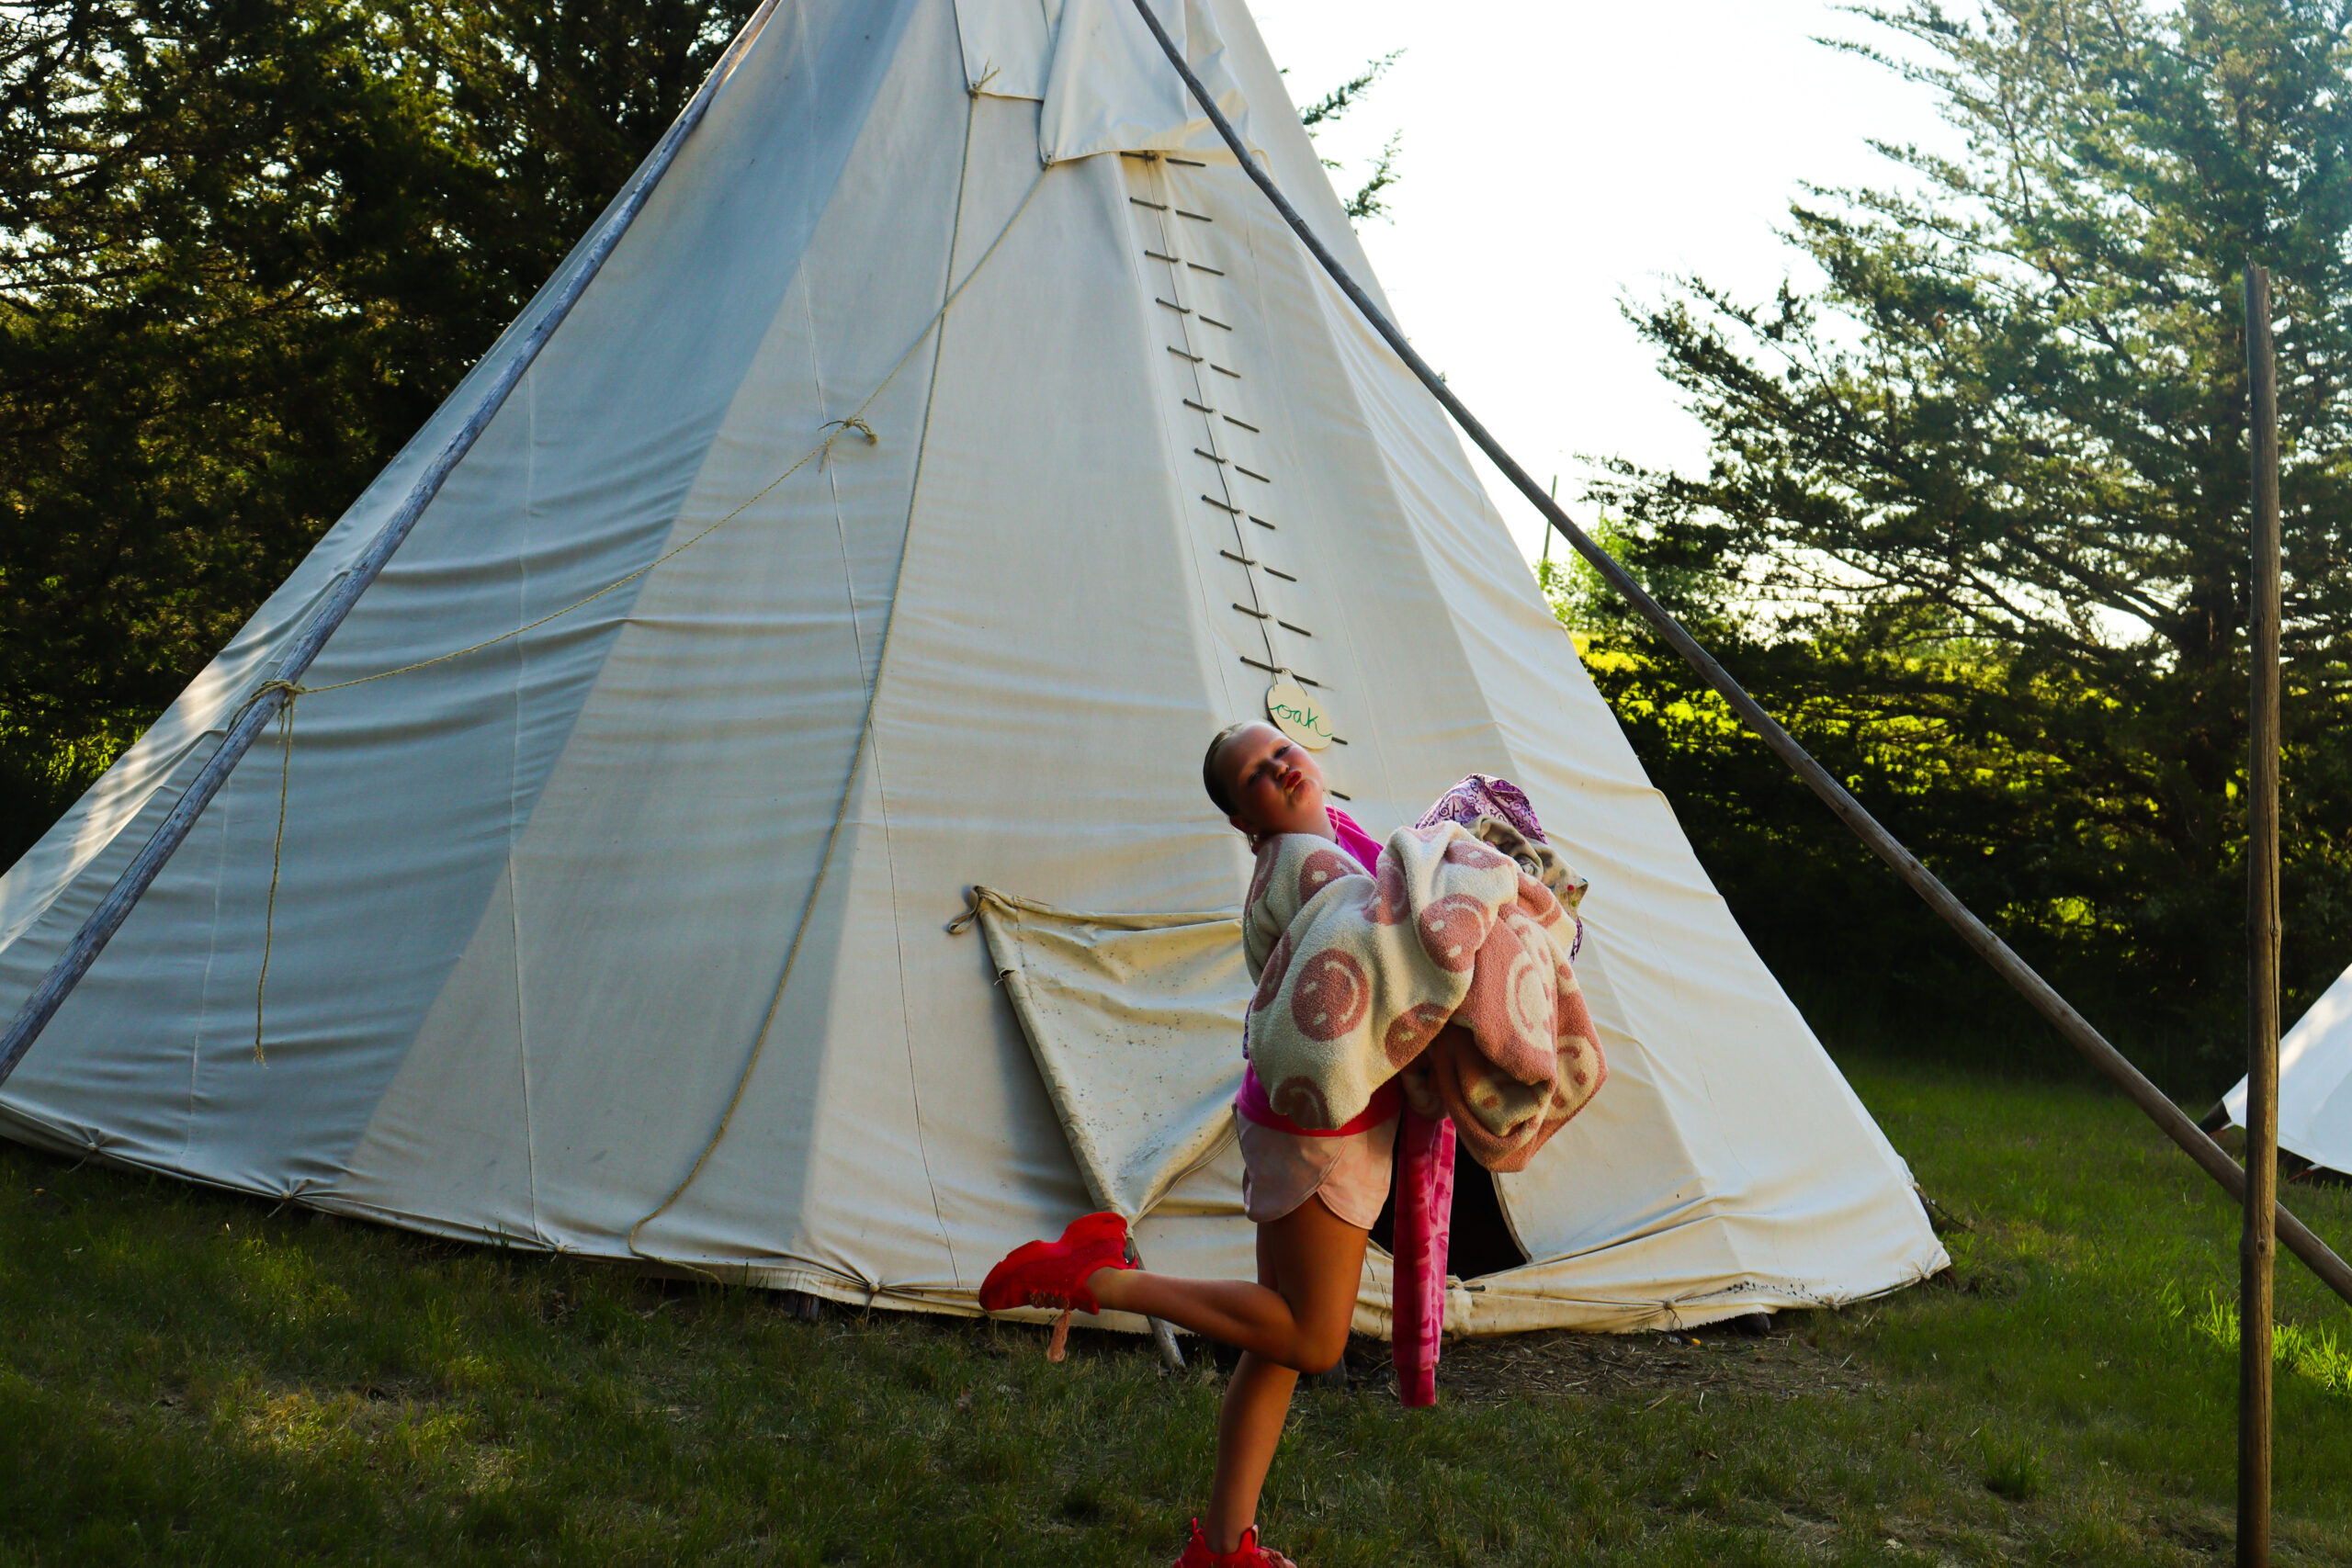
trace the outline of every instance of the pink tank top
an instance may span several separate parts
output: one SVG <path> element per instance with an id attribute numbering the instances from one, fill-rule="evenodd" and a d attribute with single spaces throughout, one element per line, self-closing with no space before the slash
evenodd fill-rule
<path id="1" fill-rule="evenodd" d="M 1245 1073 L 1235 1103 L 1237 1113 L 1256 1123 L 1303 1136 L 1333 1137 L 1353 1134 L 1381 1124 L 1397 1113 L 1402 1095 L 1393 1077 L 1375 1090 L 1364 1111 L 1337 1129 L 1306 1128 L 1275 1112 L 1245 1055 Z M 1370 874 L 1376 871 L 1380 846 L 1346 812 L 1327 805 L 1327 813 L 1339 845 Z"/>

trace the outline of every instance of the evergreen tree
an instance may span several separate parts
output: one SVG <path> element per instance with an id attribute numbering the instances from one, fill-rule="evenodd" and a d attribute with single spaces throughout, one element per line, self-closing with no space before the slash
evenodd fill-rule
<path id="1" fill-rule="evenodd" d="M 1619 469 L 1597 490 L 1640 566 L 1733 648 L 1733 668 L 2012 942 L 2080 987 L 2177 1079 L 2207 1088 L 2240 1048 L 2248 475 L 2241 273 L 2250 256 L 2272 267 L 2278 321 L 2285 549 L 2289 979 L 2305 1001 L 2351 957 L 2352 748 L 2346 695 L 2352 606 L 2352 6 L 2296 0 L 1996 0 L 1964 15 L 1920 1 L 1861 12 L 1904 40 L 1881 62 L 1939 98 L 1959 150 L 1883 146 L 1898 175 L 1885 189 L 1816 190 L 1792 209 L 1789 238 L 1826 281 L 1749 304 L 1691 278 L 1636 321 L 1713 441 L 1704 476 Z M 1751 931 L 1803 990 L 1866 981 L 1948 1010 L 1957 953 L 1835 829 L 1639 627 L 1582 605 L 1600 673 Z"/>
<path id="2" fill-rule="evenodd" d="M 539 284 L 686 99 L 751 0 L 25 0 L 0 9 L 0 865 L 15 858 L 117 750 L 168 702 L 425 418 Z"/>

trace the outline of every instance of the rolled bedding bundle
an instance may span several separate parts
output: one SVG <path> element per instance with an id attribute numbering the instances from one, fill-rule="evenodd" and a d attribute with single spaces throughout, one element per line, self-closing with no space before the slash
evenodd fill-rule
<path id="1" fill-rule="evenodd" d="M 1570 963 L 1582 934 L 1573 906 L 1584 892 L 1508 782 L 1474 775 L 1445 795 L 1422 823 L 1391 833 L 1370 876 L 1325 838 L 1279 835 L 1262 843 L 1244 910 L 1245 953 L 1260 980 L 1246 1017 L 1246 1051 L 1275 1111 L 1308 1128 L 1337 1128 L 1363 1111 L 1379 1085 L 1397 1077 L 1418 1112 L 1450 1117 L 1474 1158 L 1490 1170 L 1517 1171 L 1600 1089 L 1607 1066 Z"/>

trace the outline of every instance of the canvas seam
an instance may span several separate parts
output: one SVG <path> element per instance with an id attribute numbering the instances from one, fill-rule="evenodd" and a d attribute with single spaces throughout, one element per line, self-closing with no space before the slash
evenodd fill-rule
<path id="1" fill-rule="evenodd" d="M 891 827 L 880 747 L 875 719 L 885 681 L 890 633 L 898 625 L 906 561 L 910 558 L 927 448 L 928 429 L 935 401 L 948 325 L 943 314 L 933 356 L 918 444 L 915 470 L 910 486 L 908 510 L 891 600 L 892 609 L 867 710 L 865 728 L 875 759 L 876 797 L 884 832 L 884 858 L 890 880 L 894 953 L 901 1006 L 901 1032 L 914 1118 L 916 1145 L 939 1235 L 948 1260 L 951 1279 L 963 1278 L 950 1230 L 944 1217 L 924 1131 L 919 1074 L 912 1046 L 913 1030 Z M 957 201 L 947 254 L 947 292 L 952 298 L 976 128 L 978 96 L 967 97 L 967 130 L 959 175 Z"/>
<path id="2" fill-rule="evenodd" d="M 523 795 L 520 742 L 524 724 L 523 702 L 528 638 L 516 637 L 514 643 L 512 728 L 510 731 L 509 819 L 507 854 L 510 924 L 510 953 L 514 1001 L 518 1078 L 523 1099 L 526 1199 L 532 1232 L 544 1241 L 537 1182 L 536 1128 L 531 1082 L 528 1018 L 524 979 L 519 844 L 523 829 L 519 806 Z M 517 551 L 517 615 L 527 616 L 529 605 L 528 539 L 539 498 L 537 493 L 537 367 L 526 375 L 525 502 L 522 517 L 526 547 Z"/>
<path id="3" fill-rule="evenodd" d="M 838 471 L 828 461 L 822 465 L 843 574 L 843 590 L 859 680 L 864 681 L 866 670 L 854 572 L 846 541 L 846 525 L 840 498 Z M 805 266 L 794 286 L 802 298 L 804 321 L 807 328 L 807 355 L 810 385 L 815 394 L 815 404 L 820 412 L 828 405 L 818 355 L 818 329 L 814 318 L 812 294 Z"/>

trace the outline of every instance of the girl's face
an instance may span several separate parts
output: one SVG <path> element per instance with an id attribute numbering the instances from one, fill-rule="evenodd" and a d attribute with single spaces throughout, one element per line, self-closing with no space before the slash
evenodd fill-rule
<path id="1" fill-rule="evenodd" d="M 1329 837 L 1330 831 L 1323 778 L 1312 752 L 1292 741 L 1270 724 L 1258 724 L 1227 740 L 1220 754 L 1235 809 L 1228 821 L 1254 841 L 1281 833 L 1305 833 Z"/>

